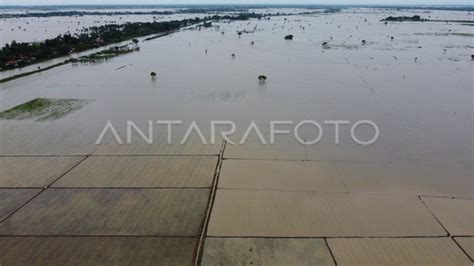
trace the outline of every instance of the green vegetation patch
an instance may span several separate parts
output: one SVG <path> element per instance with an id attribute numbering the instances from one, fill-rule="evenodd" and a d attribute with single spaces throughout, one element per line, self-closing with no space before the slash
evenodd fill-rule
<path id="1" fill-rule="evenodd" d="M 75 111 L 81 109 L 85 105 L 91 102 L 93 100 L 75 99 L 60 99 L 42 98 L 38 98 L 25 103 L 24 103 L 0 113 L 0 119 L 13 120 L 25 120 L 34 119 L 37 121 L 43 121 L 54 120 L 59 119 Z"/>
<path id="2" fill-rule="evenodd" d="M 139 51 L 139 47 L 134 47 L 134 48 L 127 46 L 117 46 L 101 51 L 85 56 L 79 57 L 78 61 L 84 63 L 89 62 L 93 62 L 102 60 L 106 60 L 117 56 L 129 53 L 136 51 Z M 73 59 L 72 61 L 74 64 L 77 60 L 78 59 Z"/>

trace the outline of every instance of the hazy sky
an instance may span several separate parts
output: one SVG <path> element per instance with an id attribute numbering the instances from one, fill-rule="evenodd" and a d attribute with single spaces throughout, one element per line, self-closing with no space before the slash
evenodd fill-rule
<path id="1" fill-rule="evenodd" d="M 0 0 L 0 5 L 42 5 L 81 4 L 391 4 L 397 5 L 404 4 L 419 4 L 434 5 L 438 4 L 457 5 L 474 5 L 474 0 L 332 0 L 334 1 L 326 0 L 297 0 L 293 1 L 289 0 L 135 0 L 137 1 L 129 0 L 68 0 Z"/>

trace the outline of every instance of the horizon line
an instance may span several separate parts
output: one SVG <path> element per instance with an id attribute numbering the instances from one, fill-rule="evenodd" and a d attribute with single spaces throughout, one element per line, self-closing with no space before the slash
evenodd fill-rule
<path id="1" fill-rule="evenodd" d="M 73 6 L 157 6 L 168 7 L 191 6 L 342 6 L 357 7 L 361 6 L 374 7 L 405 7 L 409 6 L 416 7 L 423 7 L 446 6 L 470 6 L 474 7 L 474 4 L 361 4 L 354 3 L 352 4 L 342 4 L 338 3 L 332 4 L 327 3 L 325 4 L 297 3 L 257 3 L 253 4 L 233 3 L 205 3 L 183 4 L 151 4 L 147 3 L 139 4 L 133 3 L 113 4 L 105 3 L 101 4 L 91 3 L 86 4 L 0 4 L 0 7 L 8 6 L 9 7 L 50 7 Z"/>

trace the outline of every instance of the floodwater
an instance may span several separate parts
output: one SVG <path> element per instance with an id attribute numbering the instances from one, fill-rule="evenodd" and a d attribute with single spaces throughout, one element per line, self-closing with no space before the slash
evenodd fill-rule
<path id="1" fill-rule="evenodd" d="M 18 42 L 32 42 L 41 41 L 49 38 L 53 38 L 59 35 L 68 32 L 72 34 L 80 34 L 82 29 L 95 26 L 99 26 L 107 24 L 120 24 L 130 22 L 146 22 L 161 21 L 180 20 L 188 18 L 203 17 L 206 15 L 200 14 L 175 14 L 173 15 L 136 15 L 106 16 L 107 15 L 96 16 L 90 15 L 78 17 L 46 17 L 10 18 L 0 20 L 0 32 L 2 36 L 2 44 L 9 43 L 14 40 Z"/>
<path id="2" fill-rule="evenodd" d="M 0 107 L 2 111 L 37 98 L 85 99 L 93 101 L 74 113 L 58 120 L 41 122 L 5 120 L 1 122 L 0 155 L 57 154 L 89 154 L 101 149 L 95 143 L 107 121 L 112 121 L 120 136 L 125 137 L 126 120 L 132 120 L 146 132 L 149 120 L 183 120 L 184 124 L 176 127 L 176 134 L 181 137 L 192 121 L 196 121 L 207 138 L 211 120 L 228 120 L 236 122 L 238 132 L 244 132 L 253 119 L 267 137 L 271 120 L 291 120 L 297 123 L 303 120 L 314 120 L 322 124 L 327 120 L 349 120 L 352 124 L 360 120 L 371 120 L 380 128 L 380 137 L 376 143 L 369 146 L 356 145 L 349 136 L 350 127 L 342 127 L 340 145 L 334 145 L 334 127 L 323 126 L 324 135 L 320 143 L 306 148 L 308 154 L 321 154 L 312 158 L 330 161 L 392 162 L 411 167 L 419 165 L 448 169 L 454 174 L 471 172 L 473 167 L 472 144 L 473 62 L 470 55 L 474 52 L 473 27 L 454 23 L 390 23 L 386 25 L 379 20 L 391 15 L 419 15 L 436 19 L 474 19 L 468 12 L 439 11 L 423 12 L 395 12 L 383 10 L 350 9 L 340 13 L 322 15 L 273 17 L 269 20 L 223 23 L 214 23 L 218 28 L 184 30 L 166 37 L 140 43 L 140 51 L 114 58 L 102 63 L 64 66 L 2 84 L 0 92 Z M 34 26 L 57 25 L 56 33 L 67 31 L 68 24 L 57 23 L 58 18 L 27 18 L 46 22 Z M 39 36 L 2 35 L 2 43 L 16 37 L 20 40 L 44 38 L 43 32 Z M 361 139 L 370 139 L 373 130 L 361 127 L 359 133 Z M 316 133 L 306 128 L 302 134 L 307 139 L 315 138 Z M 263 73 L 268 77 L 267 83 L 261 84 L 256 78 Z M 294 34 L 294 40 L 288 42 L 282 38 L 288 34 Z M 278 143 L 290 155 L 292 146 Z M 239 37 L 236 32 L 241 30 L 255 31 Z M 214 149 L 200 148 L 195 152 L 204 154 Z M 153 80 L 149 76 L 152 71 L 157 73 L 157 78 Z M 140 20 L 129 15 L 130 22 Z M 95 20 L 91 16 L 78 20 Z M 166 129 L 156 126 L 155 132 Z M 329 47 L 323 48 L 322 42 L 327 42 Z M 263 151 L 255 147 L 255 153 Z M 14 20 L 6 23 L 17 24 Z"/>
<path id="3" fill-rule="evenodd" d="M 13 41 L 22 42 L 34 42 L 56 37 L 60 34 L 68 32 L 72 34 L 80 34 L 82 29 L 90 27 L 108 24 L 118 24 L 130 22 L 145 22 L 162 21 L 181 20 L 189 18 L 204 17 L 214 14 L 192 13 L 183 14 L 161 15 L 92 15 L 78 16 L 40 17 L 10 18 L 0 19 L 0 33 L 2 37 L 2 45 Z M 90 12 L 96 11 L 105 13 L 110 12 L 157 12 L 174 11 L 174 9 L 167 8 L 153 9 L 148 8 L 144 9 L 100 9 L 96 10 L 86 9 L 65 9 L 59 10 L 63 12 L 71 11 Z M 250 12 L 274 14 L 278 12 L 282 13 L 282 9 L 272 9 L 255 9 L 249 10 Z M 291 9 L 285 9 L 283 13 L 290 14 L 294 14 L 308 11 L 304 9 L 293 8 Z M 19 14 L 27 12 L 25 10 L 0 10 L 0 14 Z M 36 10 L 31 12 L 39 13 L 46 12 L 50 12 L 53 10 Z M 219 14 L 234 13 L 232 12 L 220 12 Z"/>

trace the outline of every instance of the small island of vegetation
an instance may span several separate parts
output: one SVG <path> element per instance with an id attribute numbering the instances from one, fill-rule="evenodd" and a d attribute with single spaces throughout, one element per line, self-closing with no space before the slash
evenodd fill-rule
<path id="1" fill-rule="evenodd" d="M 411 17 L 407 16 L 401 16 L 393 17 L 395 16 L 390 16 L 382 20 L 382 21 L 395 22 L 413 21 L 416 22 L 427 21 L 427 19 L 422 19 L 419 15 L 415 15 Z"/>

